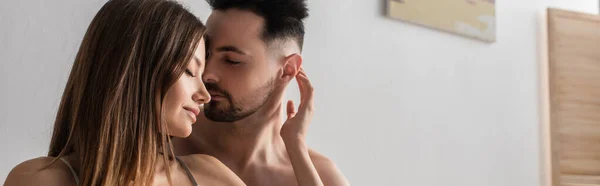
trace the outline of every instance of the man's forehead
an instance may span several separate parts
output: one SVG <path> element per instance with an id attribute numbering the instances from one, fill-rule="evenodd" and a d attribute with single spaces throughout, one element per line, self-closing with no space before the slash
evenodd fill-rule
<path id="1" fill-rule="evenodd" d="M 263 18 L 249 11 L 236 9 L 229 9 L 225 11 L 220 10 L 216 10 L 212 12 L 207 21 L 207 34 L 212 37 L 220 37 L 221 35 L 225 35 L 242 36 L 247 37 L 251 36 L 256 37 L 260 37 L 263 29 L 264 22 Z"/>
<path id="2" fill-rule="evenodd" d="M 266 48 L 263 40 L 262 39 L 262 31 L 263 21 L 262 17 L 256 15 L 252 12 L 234 9 L 232 9 L 225 11 L 215 10 L 210 16 L 207 22 L 207 30 L 206 37 L 208 46 L 213 49 L 217 49 L 219 51 L 231 51 L 245 54 L 246 55 L 252 55 L 257 52 L 259 52 L 259 48 Z"/>

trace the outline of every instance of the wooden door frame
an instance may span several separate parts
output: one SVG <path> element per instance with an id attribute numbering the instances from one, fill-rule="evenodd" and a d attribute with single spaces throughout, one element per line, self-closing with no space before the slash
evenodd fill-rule
<path id="1" fill-rule="evenodd" d="M 555 33 L 549 31 L 555 27 L 556 19 L 574 18 L 574 20 L 587 20 L 596 22 L 600 22 L 600 16 L 595 16 L 582 13 L 552 8 L 548 8 L 544 17 L 541 22 L 540 27 L 541 35 L 540 33 L 539 44 L 541 45 L 540 56 L 540 98 L 541 131 L 540 134 L 542 147 L 541 169 L 542 169 L 541 180 L 543 186 L 558 186 L 561 182 L 561 173 L 559 164 L 559 160 L 560 147 L 558 129 L 558 124 L 554 122 L 557 110 L 552 110 L 553 96 L 550 92 L 556 92 L 557 87 L 550 81 L 557 78 L 555 73 L 551 73 L 552 65 L 556 64 L 550 50 L 555 49 L 553 45 L 558 44 L 550 40 Z"/>

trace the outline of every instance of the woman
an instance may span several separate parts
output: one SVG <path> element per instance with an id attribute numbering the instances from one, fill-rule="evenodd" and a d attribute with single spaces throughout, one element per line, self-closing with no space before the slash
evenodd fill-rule
<path id="1" fill-rule="evenodd" d="M 207 103 L 210 99 L 201 78 L 205 63 L 204 24 L 175 1 L 161 0 L 109 0 L 99 11 L 92 21 L 82 42 L 73 66 L 58 110 L 48 156 L 26 161 L 15 167 L 8 176 L 5 185 L 161 185 L 245 185 L 242 181 L 224 165 L 214 158 L 202 155 L 175 157 L 170 149 L 170 136 L 187 137 L 191 132 L 191 126 L 195 121 L 201 104 Z"/>

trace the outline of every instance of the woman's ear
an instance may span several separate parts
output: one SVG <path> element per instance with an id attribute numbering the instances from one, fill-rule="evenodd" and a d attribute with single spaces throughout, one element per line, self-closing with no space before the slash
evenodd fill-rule
<path id="1" fill-rule="evenodd" d="M 287 83 L 293 79 L 298 73 L 300 69 L 302 66 L 302 58 L 299 54 L 295 53 L 286 57 L 285 60 L 283 67 L 283 72 L 280 78 L 282 83 Z"/>

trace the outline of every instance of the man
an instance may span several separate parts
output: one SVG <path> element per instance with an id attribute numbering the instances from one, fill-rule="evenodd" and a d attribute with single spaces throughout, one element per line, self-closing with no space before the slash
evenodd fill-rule
<path id="1" fill-rule="evenodd" d="M 189 138 L 175 141 L 175 149 L 178 155 L 193 154 L 206 154 L 216 157 L 240 177 L 249 186 L 284 186 L 297 185 L 296 177 L 280 133 L 283 123 L 282 100 L 285 89 L 290 81 L 301 71 L 302 57 L 300 56 L 304 33 L 303 19 L 308 16 L 305 0 L 207 0 L 213 10 L 207 22 L 208 57 L 203 79 L 212 100 L 204 106 L 204 114 L 199 115 L 192 134 Z M 349 185 L 346 179 L 332 161 L 313 150 L 309 150 L 309 155 L 320 178 L 324 185 Z"/>

